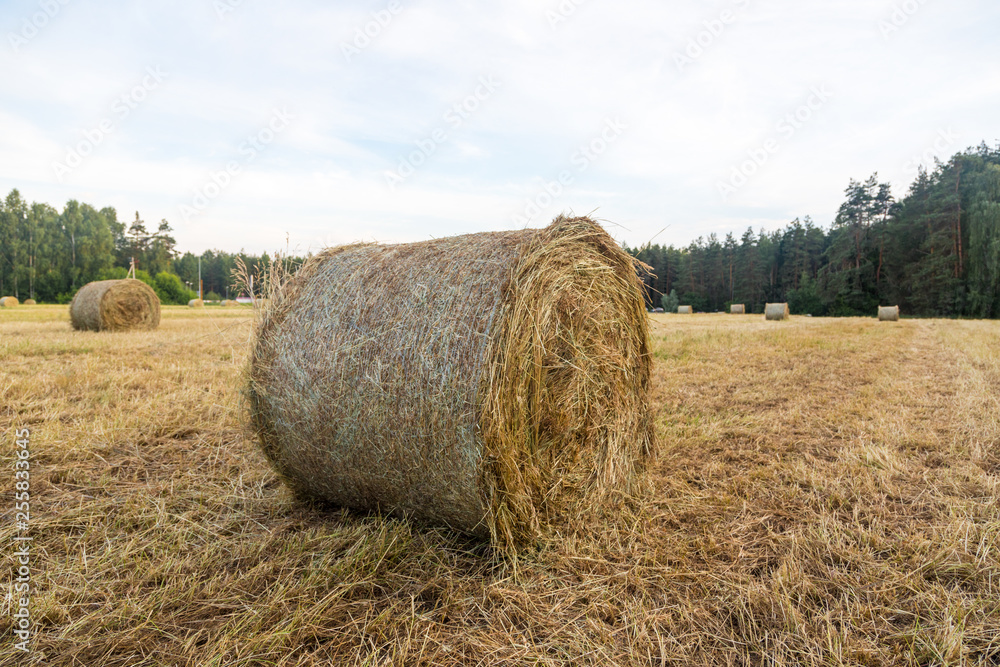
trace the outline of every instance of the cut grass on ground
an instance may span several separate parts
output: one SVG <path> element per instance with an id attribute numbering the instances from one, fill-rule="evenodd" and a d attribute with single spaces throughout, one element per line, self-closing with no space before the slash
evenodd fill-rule
<path id="1" fill-rule="evenodd" d="M 166 308 L 156 332 L 104 334 L 71 331 L 65 306 L 0 310 L 0 429 L 6 473 L 0 473 L 0 545 L 12 545 L 14 431 L 31 428 L 32 614 L 38 630 L 27 657 L 12 649 L 13 581 L 8 577 L 0 619 L 0 664 L 103 665 L 497 664 L 578 665 L 875 665 L 998 664 L 1000 658 L 1000 322 L 800 318 L 770 323 L 757 316 L 652 316 L 658 449 L 646 492 L 613 520 L 565 521 L 514 569 L 473 541 L 403 521 L 296 504 L 243 432 L 237 392 L 250 324 L 246 310 Z"/>

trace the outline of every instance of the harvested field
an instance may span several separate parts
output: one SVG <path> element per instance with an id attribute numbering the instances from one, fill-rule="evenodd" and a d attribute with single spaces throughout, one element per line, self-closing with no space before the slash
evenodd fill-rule
<path id="1" fill-rule="evenodd" d="M 200 665 L 415 664 L 654 665 L 863 664 L 867 665 L 998 664 L 1000 658 L 1000 322 L 906 319 L 888 328 L 872 318 L 792 318 L 779 328 L 761 318 L 650 316 L 657 442 L 646 489 L 600 523 L 556 522 L 555 532 L 514 563 L 494 558 L 482 543 L 408 521 L 296 503 L 246 433 L 237 395 L 253 313 L 246 309 L 164 307 L 157 331 L 102 334 L 70 330 L 65 305 L 0 310 L 0 428 L 5 466 L 0 544 L 12 544 L 14 431 L 31 429 L 32 612 L 38 631 L 28 656 L 0 650 L 0 665 Z M 0 615 L 0 635 L 11 641 L 10 594 Z"/>

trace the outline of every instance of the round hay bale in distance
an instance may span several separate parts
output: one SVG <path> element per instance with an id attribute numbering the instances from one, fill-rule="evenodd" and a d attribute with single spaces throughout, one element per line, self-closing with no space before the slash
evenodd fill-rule
<path id="1" fill-rule="evenodd" d="M 37 305 L 37 304 L 36 300 L 29 298 L 24 301 L 23 305 Z"/>
<path id="2" fill-rule="evenodd" d="M 899 321 L 899 307 L 898 306 L 879 306 L 878 313 L 878 321 Z"/>
<path id="3" fill-rule="evenodd" d="M 548 228 L 474 234 L 399 245 L 357 244 L 331 248 L 309 259 L 260 312 L 247 368 L 247 393 L 251 422 L 266 456 L 295 494 L 361 510 L 389 510 L 493 540 L 494 545 L 510 554 L 535 539 L 547 517 L 572 507 L 585 508 L 612 489 L 629 490 L 650 453 L 653 427 L 649 405 L 650 349 L 646 311 L 634 260 L 592 219 L 558 217 Z M 387 304 L 408 303 L 404 316 Z"/>
<path id="4" fill-rule="evenodd" d="M 789 307 L 787 303 L 767 303 L 765 307 L 765 314 L 766 320 L 781 320 L 788 319 L 790 315 Z"/>
<path id="5" fill-rule="evenodd" d="M 19 305 L 18 299 L 12 296 L 9 296 L 0 298 L 0 307 L 15 307 Z"/>
<path id="6" fill-rule="evenodd" d="M 153 289 L 142 281 L 126 278 L 127 279 L 97 281 L 86 284 L 78 290 L 70 305 L 70 315 L 73 328 L 77 330 L 104 331 L 113 331 L 137 329 L 153 330 L 158 326 L 160 319 L 160 301 Z"/>
<path id="7" fill-rule="evenodd" d="M 731 304 L 730 310 L 730 314 L 745 314 L 745 308 L 744 304 Z"/>
<path id="8" fill-rule="evenodd" d="M 681 305 L 677 307 L 677 314 L 693 314 L 693 307 L 689 305 Z"/>
<path id="9" fill-rule="evenodd" d="M 221 301 L 221 305 L 224 307 L 235 307 L 240 305 L 239 301 L 233 300 L 227 300 L 229 299 Z"/>
<path id="10" fill-rule="evenodd" d="M 188 307 L 193 308 L 199 308 L 204 307 L 204 300 L 195 298 L 197 299 L 191 299 L 188 303 Z"/>

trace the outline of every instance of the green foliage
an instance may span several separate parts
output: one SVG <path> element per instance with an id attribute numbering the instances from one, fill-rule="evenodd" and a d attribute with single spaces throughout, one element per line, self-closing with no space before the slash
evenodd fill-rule
<path id="1" fill-rule="evenodd" d="M 722 242 L 713 234 L 682 248 L 652 245 L 630 252 L 652 267 L 655 275 L 643 277 L 648 305 L 660 300 L 653 297 L 676 289 L 681 302 L 706 311 L 723 310 L 728 303 L 744 303 L 748 311 L 760 313 L 766 301 L 787 301 L 794 313 L 873 316 L 878 305 L 899 305 L 905 315 L 1000 317 L 1000 146 L 992 149 L 983 144 L 937 165 L 933 172 L 919 171 L 904 199 L 895 203 L 887 183 L 880 183 L 876 174 L 863 181 L 850 180 L 837 216 L 828 231 L 815 226 L 809 218 L 792 220 L 783 230 L 768 232 L 747 229 L 739 239 L 730 234 Z"/>
<path id="2" fill-rule="evenodd" d="M 679 304 L 679 299 L 675 289 L 672 289 L 669 294 L 663 294 L 661 297 L 661 304 L 665 312 L 676 312 Z"/>
<path id="3" fill-rule="evenodd" d="M 187 289 L 183 284 L 178 276 L 164 271 L 156 274 L 152 285 L 158 296 L 162 304 L 182 305 L 186 305 L 189 300 L 196 298 L 196 293 Z"/>
<path id="4" fill-rule="evenodd" d="M 213 291 L 209 291 L 204 298 L 207 301 L 219 301 L 223 298 L 219 294 Z"/>

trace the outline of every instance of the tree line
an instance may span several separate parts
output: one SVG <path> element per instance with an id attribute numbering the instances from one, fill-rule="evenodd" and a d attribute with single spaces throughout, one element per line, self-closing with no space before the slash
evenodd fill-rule
<path id="1" fill-rule="evenodd" d="M 714 233 L 681 248 L 652 245 L 628 251 L 652 268 L 652 275 L 643 276 L 648 306 L 675 310 L 678 302 L 702 311 L 728 310 L 730 303 L 744 303 L 749 312 L 762 313 L 765 302 L 788 302 L 793 313 L 836 316 L 873 315 L 879 305 L 899 305 L 904 314 L 918 316 L 1000 318 L 1000 145 L 993 149 L 984 144 L 953 155 L 947 162 L 937 161 L 933 170 L 921 169 L 904 197 L 896 202 L 887 183 L 880 183 L 876 173 L 864 181 L 851 180 L 837 214 L 828 230 L 816 225 L 810 218 L 797 219 L 774 232 L 747 230 L 738 238 L 731 233 L 721 240 Z"/>
<path id="2" fill-rule="evenodd" d="M 126 226 L 113 207 L 98 208 L 73 200 L 68 201 L 61 212 L 47 204 L 26 202 L 16 188 L 0 203 L 0 296 L 14 296 L 21 300 L 32 298 L 39 302 L 68 303 L 79 288 L 90 281 L 125 277 L 134 257 L 137 278 L 149 284 L 165 304 L 184 304 L 197 297 L 199 263 L 205 299 L 236 298 L 239 294 L 232 274 L 240 260 L 252 274 L 265 270 L 271 260 L 267 253 L 259 256 L 208 249 L 200 255 L 178 252 L 169 222 L 163 219 L 152 230 L 138 214 Z"/>

